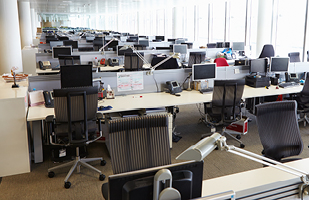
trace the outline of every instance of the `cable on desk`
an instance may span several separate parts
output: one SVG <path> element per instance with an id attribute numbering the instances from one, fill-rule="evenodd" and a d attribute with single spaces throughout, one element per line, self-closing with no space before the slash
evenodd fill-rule
<path id="1" fill-rule="evenodd" d="M 157 92 L 159 92 L 159 88 L 158 87 L 157 82 L 154 76 L 155 76 L 155 73 L 153 73 L 153 79 L 154 79 L 157 90 Z"/>

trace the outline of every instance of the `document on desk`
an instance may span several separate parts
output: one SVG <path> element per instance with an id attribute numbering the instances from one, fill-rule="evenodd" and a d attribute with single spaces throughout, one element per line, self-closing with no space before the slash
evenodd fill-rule
<path id="1" fill-rule="evenodd" d="M 117 90 L 118 92 L 136 90 L 142 90 L 143 88 L 143 72 L 119 72 L 121 73 L 117 73 Z"/>

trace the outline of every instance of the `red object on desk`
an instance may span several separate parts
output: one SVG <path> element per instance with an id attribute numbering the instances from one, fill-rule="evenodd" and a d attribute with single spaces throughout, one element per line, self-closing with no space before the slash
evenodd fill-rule
<path id="1" fill-rule="evenodd" d="M 217 67 L 224 66 L 229 66 L 229 65 L 226 60 L 225 58 L 217 58 L 213 61 L 217 64 Z"/>

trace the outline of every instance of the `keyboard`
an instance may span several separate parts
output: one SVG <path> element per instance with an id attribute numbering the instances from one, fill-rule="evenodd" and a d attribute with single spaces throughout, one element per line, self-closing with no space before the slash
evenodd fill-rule
<path id="1" fill-rule="evenodd" d="M 286 83 L 281 83 L 280 82 L 279 87 L 284 88 L 292 87 L 300 85 L 298 84 L 300 83 L 292 82 L 284 82 Z"/>
<path id="2" fill-rule="evenodd" d="M 213 88 L 204 88 L 206 89 L 202 89 L 198 90 L 201 92 L 199 93 L 205 94 L 203 93 L 208 93 L 213 91 Z"/>

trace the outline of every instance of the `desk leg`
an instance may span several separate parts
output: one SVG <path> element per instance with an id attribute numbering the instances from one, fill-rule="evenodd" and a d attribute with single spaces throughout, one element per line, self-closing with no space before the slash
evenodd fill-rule
<path id="1" fill-rule="evenodd" d="M 33 143 L 33 147 L 34 163 L 38 163 L 43 162 L 43 153 L 42 136 L 42 121 L 40 120 L 38 121 L 33 121 L 32 124 L 32 131 Z"/>

